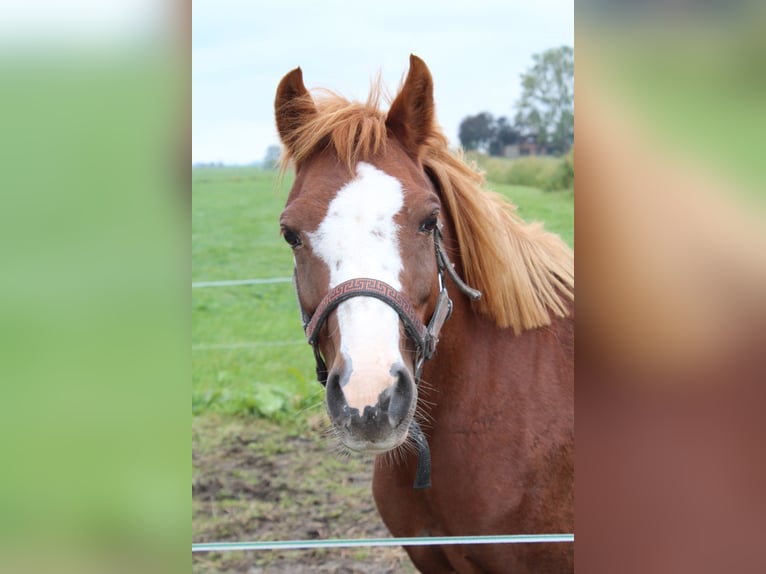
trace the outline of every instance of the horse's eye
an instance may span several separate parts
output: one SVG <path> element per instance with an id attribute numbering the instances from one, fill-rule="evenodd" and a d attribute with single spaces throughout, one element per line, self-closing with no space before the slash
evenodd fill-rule
<path id="1" fill-rule="evenodd" d="M 431 215 L 422 222 L 419 227 L 419 231 L 429 234 L 433 232 L 437 225 L 438 220 L 435 215 Z"/>
<path id="2" fill-rule="evenodd" d="M 299 234 L 289 229 L 285 228 L 283 231 L 283 237 L 288 244 L 293 248 L 295 248 L 301 245 L 301 240 Z"/>

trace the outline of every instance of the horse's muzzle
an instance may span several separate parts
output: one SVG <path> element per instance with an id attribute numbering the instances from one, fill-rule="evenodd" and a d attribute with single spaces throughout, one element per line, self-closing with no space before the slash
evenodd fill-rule
<path id="1" fill-rule="evenodd" d="M 410 422 L 415 409 L 417 392 L 412 375 L 404 366 L 393 367 L 391 373 L 395 381 L 380 393 L 375 404 L 367 405 L 360 409 L 349 406 L 343 388 L 348 381 L 350 373 L 333 369 L 329 374 L 326 391 L 326 397 L 328 413 L 342 443 L 350 449 L 363 452 L 378 453 L 393 449 L 405 440 Z"/>

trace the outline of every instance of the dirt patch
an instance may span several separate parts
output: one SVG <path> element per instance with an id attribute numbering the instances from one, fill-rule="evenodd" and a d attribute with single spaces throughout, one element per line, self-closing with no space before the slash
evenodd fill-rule
<path id="1" fill-rule="evenodd" d="M 371 457 L 340 457 L 332 440 L 322 436 L 327 421 L 322 415 L 283 425 L 259 419 L 245 420 L 206 415 L 193 418 L 192 536 L 194 542 L 391 537 L 376 510 L 370 489 L 373 461 Z M 354 548 L 300 551 L 264 551 L 193 554 L 192 572 L 294 573 L 298 572 L 383 574 L 415 571 L 402 548 Z"/>

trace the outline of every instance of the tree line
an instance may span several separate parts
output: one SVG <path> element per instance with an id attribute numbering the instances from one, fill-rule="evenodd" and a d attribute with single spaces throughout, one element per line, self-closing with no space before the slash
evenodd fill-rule
<path id="1" fill-rule="evenodd" d="M 559 155 L 566 153 L 574 144 L 574 53 L 571 47 L 564 46 L 533 55 L 533 64 L 521 77 L 522 95 L 515 104 L 516 112 L 512 122 L 505 116 L 495 118 L 487 111 L 463 118 L 459 127 L 460 144 L 467 150 L 476 150 L 496 156 L 505 155 L 506 146 L 518 146 L 517 153 L 540 153 Z"/>

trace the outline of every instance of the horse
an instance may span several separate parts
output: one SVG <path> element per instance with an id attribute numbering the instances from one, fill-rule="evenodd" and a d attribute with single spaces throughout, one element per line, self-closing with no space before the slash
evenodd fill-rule
<path id="1" fill-rule="evenodd" d="M 325 405 L 334 434 L 344 449 L 375 455 L 372 489 L 376 506 L 388 530 L 396 537 L 553 533 L 573 532 L 573 438 L 574 259 L 572 249 L 540 224 L 523 222 L 512 203 L 485 189 L 483 175 L 451 148 L 435 117 L 432 75 L 423 60 L 411 54 L 409 70 L 387 112 L 381 111 L 381 82 L 374 83 L 366 102 L 350 101 L 330 91 L 312 95 L 305 87 L 301 67 L 288 72 L 279 83 L 275 99 L 276 126 L 283 146 L 282 168 L 293 165 L 295 176 L 280 218 L 281 234 L 294 253 L 294 285 L 308 341 L 314 349 L 318 380 L 325 386 Z M 572 543 L 405 546 L 412 562 L 421 572 L 573 572 L 574 552 Z"/>

